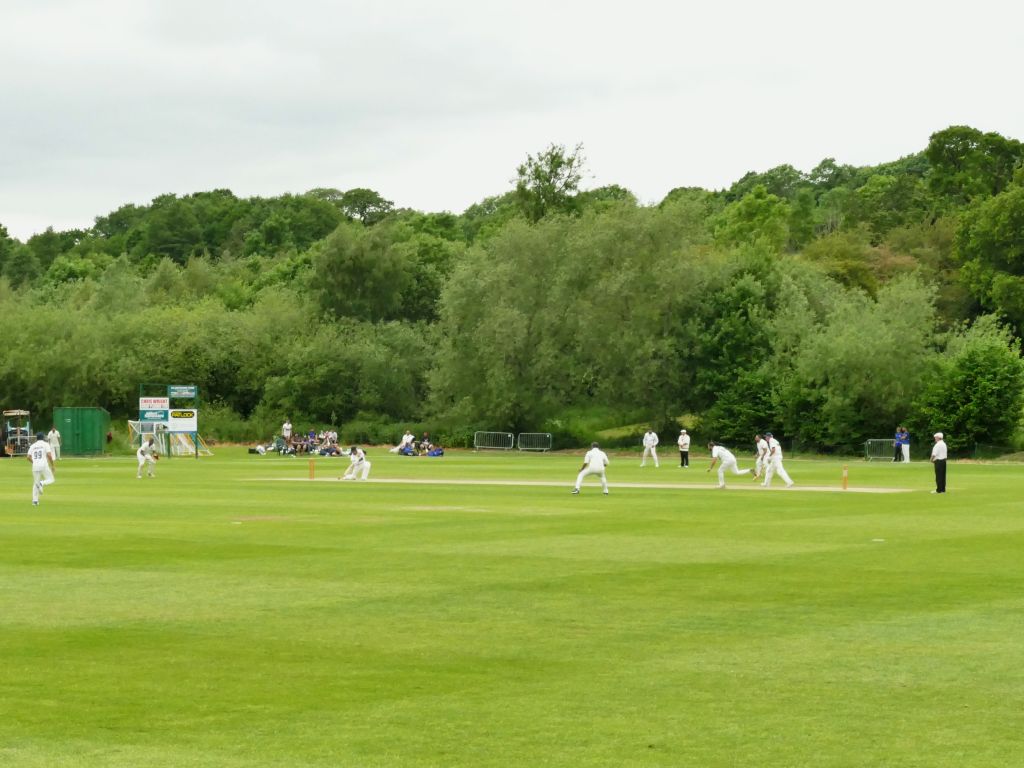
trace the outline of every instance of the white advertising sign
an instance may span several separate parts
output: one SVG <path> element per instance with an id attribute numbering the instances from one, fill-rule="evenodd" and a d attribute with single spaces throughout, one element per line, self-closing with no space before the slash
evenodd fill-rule
<path id="1" fill-rule="evenodd" d="M 168 416 L 167 425 L 170 432 L 198 432 L 198 418 L 196 409 L 174 409 L 169 411 Z"/>

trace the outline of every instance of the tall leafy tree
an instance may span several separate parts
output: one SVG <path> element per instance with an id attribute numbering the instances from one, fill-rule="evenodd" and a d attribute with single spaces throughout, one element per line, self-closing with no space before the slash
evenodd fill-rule
<path id="1" fill-rule="evenodd" d="M 570 151 L 563 145 L 552 144 L 537 155 L 528 155 L 526 161 L 517 167 L 517 177 L 515 181 L 515 197 L 521 211 L 528 221 L 535 222 L 553 213 L 570 213 L 577 210 L 575 198 L 586 167 L 582 144 L 578 144 Z"/>
<path id="2" fill-rule="evenodd" d="M 1024 159 L 1024 144 L 994 132 L 984 133 L 968 126 L 952 126 L 932 135 L 925 153 L 931 166 L 930 185 L 937 193 L 961 204 L 980 197 L 994 195 L 1006 188 Z"/>
<path id="3" fill-rule="evenodd" d="M 975 443 L 1006 446 L 1020 422 L 1024 400 L 1024 364 L 1020 356 L 1020 343 L 994 316 L 981 316 L 971 325 L 953 336 L 946 353 L 919 398 L 917 422 L 921 432 L 943 431 L 951 450 L 961 450 L 973 447 Z"/>
<path id="4" fill-rule="evenodd" d="M 313 287 L 322 309 L 337 317 L 352 317 L 370 321 L 402 318 L 402 295 L 410 286 L 410 266 L 400 250 L 395 248 L 388 227 L 363 228 L 357 225 L 342 224 L 313 250 Z"/>
<path id="5" fill-rule="evenodd" d="M 789 224 L 790 214 L 789 207 L 784 200 L 773 194 L 769 193 L 763 185 L 757 185 L 739 201 L 730 204 L 715 218 L 714 229 L 716 241 L 725 246 L 733 246 L 760 243 L 778 252 L 784 248 L 789 238 Z"/>
<path id="6" fill-rule="evenodd" d="M 381 221 L 394 210 L 394 201 L 387 200 L 374 190 L 363 188 L 354 188 L 343 193 L 337 203 L 344 214 L 351 220 L 357 220 L 366 225 L 372 225 Z"/>
<path id="7" fill-rule="evenodd" d="M 956 237 L 956 250 L 964 265 L 963 273 L 965 281 L 983 306 L 1001 313 L 1015 324 L 1018 329 L 1024 328 L 1024 185 L 1014 184 L 1002 193 L 979 202 L 963 214 L 961 226 Z"/>
<path id="8" fill-rule="evenodd" d="M 7 229 L 0 223 L 0 274 L 2 272 L 4 265 L 8 257 L 13 250 L 16 244 L 14 240 L 10 237 Z"/>

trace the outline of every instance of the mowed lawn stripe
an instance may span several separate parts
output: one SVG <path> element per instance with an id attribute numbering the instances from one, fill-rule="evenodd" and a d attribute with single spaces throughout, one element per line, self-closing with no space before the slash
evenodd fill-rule
<path id="1" fill-rule="evenodd" d="M 897 475 L 918 493 L 879 496 L 730 493 L 636 489 L 568 496 L 580 457 L 455 454 L 436 461 L 372 455 L 376 475 L 565 479 L 562 489 L 263 482 L 254 478 L 307 473 L 305 462 L 222 450 L 210 460 L 160 462 L 156 480 L 134 480 L 134 461 L 66 460 L 38 510 L 28 506 L 28 467 L 0 461 L 0 651 L 7 662 L 0 674 L 0 756 L 10 765 L 673 765 L 1012 765 L 1019 748 L 1020 677 L 1021 527 L 1012 502 L 1023 484 L 1017 467 L 953 465 L 947 498 L 927 495 L 930 467 L 857 467 L 858 474 L 884 487 Z M 837 477 L 841 462 L 793 462 L 794 480 Z M 648 472 L 612 458 L 614 470 L 642 482 Z"/>

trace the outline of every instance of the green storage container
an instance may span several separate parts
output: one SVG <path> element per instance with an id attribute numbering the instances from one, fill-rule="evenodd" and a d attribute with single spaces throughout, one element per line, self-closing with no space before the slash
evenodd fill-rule
<path id="1" fill-rule="evenodd" d="M 105 409 L 93 407 L 59 407 L 54 409 L 53 423 L 61 434 L 61 455 L 84 455 L 103 454 L 107 444 L 107 435 L 110 429 L 110 415 Z M 38 425 L 44 433 L 48 431 L 49 426 Z"/>

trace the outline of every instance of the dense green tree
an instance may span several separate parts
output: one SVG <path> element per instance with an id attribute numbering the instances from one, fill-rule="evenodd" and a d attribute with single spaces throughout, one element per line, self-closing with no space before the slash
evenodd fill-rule
<path id="1" fill-rule="evenodd" d="M 905 224 L 925 221 L 934 218 L 935 205 L 924 182 L 915 176 L 874 174 L 854 192 L 848 211 L 848 221 L 852 224 L 863 222 L 871 230 L 873 243 L 878 244 L 890 230 Z"/>
<path id="2" fill-rule="evenodd" d="M 953 126 L 932 134 L 925 154 L 931 167 L 929 183 L 935 192 L 962 204 L 977 198 L 999 194 L 1012 180 L 1015 172 L 1024 160 L 1024 144 L 1014 139 L 1008 139 L 995 132 L 984 133 L 968 126 Z"/>
<path id="3" fill-rule="evenodd" d="M 758 187 L 763 187 L 767 193 L 784 200 L 793 200 L 800 189 L 809 185 L 808 177 L 790 165 L 786 164 L 770 169 L 764 173 L 749 172 L 731 186 L 724 194 L 725 199 L 730 202 L 736 202 L 750 194 Z"/>
<path id="4" fill-rule="evenodd" d="M 576 202 L 578 209 L 582 211 L 588 208 L 602 208 L 614 205 L 623 205 L 636 206 L 638 202 L 636 197 L 631 191 L 617 184 L 612 184 L 581 192 L 577 195 Z"/>
<path id="5" fill-rule="evenodd" d="M 365 228 L 344 223 L 316 247 L 313 259 L 313 288 L 319 298 L 320 309 L 339 317 L 352 317 L 370 321 L 396 319 L 402 317 L 402 295 L 411 285 L 410 264 L 393 242 L 387 227 Z"/>
<path id="6" fill-rule="evenodd" d="M 354 188 L 344 192 L 337 204 L 345 216 L 352 220 L 357 220 L 366 225 L 373 225 L 383 220 L 394 208 L 394 203 L 383 198 L 380 194 L 373 190 L 364 188 Z"/>
<path id="7" fill-rule="evenodd" d="M 489 197 L 468 207 L 460 217 L 465 238 L 469 242 L 486 240 L 498 232 L 510 221 L 521 216 L 520 208 L 516 201 L 516 192 L 512 190 L 502 195 Z"/>
<path id="8" fill-rule="evenodd" d="M 58 256 L 71 250 L 80 240 L 84 234 L 81 230 L 72 230 L 57 232 L 49 226 L 43 233 L 37 234 L 29 238 L 26 244 L 32 251 L 36 258 L 41 270 L 45 271 Z"/>
<path id="9" fill-rule="evenodd" d="M 919 432 L 930 434 L 937 430 L 944 432 L 947 444 L 955 451 L 971 448 L 977 443 L 1002 446 L 1008 444 L 1020 421 L 1024 404 L 1024 363 L 1020 360 L 1020 342 L 992 316 L 981 316 L 971 325 L 953 336 L 946 353 L 930 378 L 917 403 Z"/>
<path id="10" fill-rule="evenodd" d="M 295 417 L 296 413 L 323 422 L 335 417 L 343 422 L 361 414 L 383 415 L 395 419 L 416 417 L 425 403 L 426 378 L 430 357 L 430 346 L 423 328 L 397 323 L 372 324 L 346 318 L 337 323 L 316 327 L 302 342 L 285 349 L 281 372 L 267 379 L 267 401 Z"/>
<path id="11" fill-rule="evenodd" d="M 733 246 L 759 243 L 777 252 L 783 249 L 789 238 L 788 224 L 790 216 L 789 206 L 779 197 L 769 193 L 764 186 L 758 185 L 741 199 L 728 205 L 715 219 L 713 226 L 717 243 L 726 246 Z"/>
<path id="12" fill-rule="evenodd" d="M 913 411 L 913 399 L 920 392 L 935 355 L 935 334 L 934 291 L 914 276 L 906 276 L 881 287 L 875 300 L 858 291 L 837 294 L 822 323 L 807 324 L 802 339 L 783 356 L 776 354 L 773 400 L 786 433 L 805 444 L 820 448 L 835 447 L 850 451 L 857 450 L 864 440 L 887 432 L 895 425 L 906 420 Z"/>
<path id="13" fill-rule="evenodd" d="M 177 199 L 174 195 L 164 195 L 154 200 L 152 209 L 146 218 L 142 238 L 137 247 L 137 255 L 141 257 L 151 256 L 167 258 L 179 264 L 184 264 L 192 253 L 201 252 L 202 246 L 202 232 L 197 218 L 191 207 L 186 201 Z"/>
<path id="14" fill-rule="evenodd" d="M 1024 186 L 1015 184 L 996 196 L 980 201 L 963 214 L 961 226 L 956 237 L 956 250 L 964 265 L 963 276 L 971 291 L 986 308 L 1000 312 L 1020 328 L 1024 328 Z"/>
<path id="15" fill-rule="evenodd" d="M 851 187 L 858 174 L 854 166 L 837 164 L 834 158 L 825 158 L 808 174 L 807 180 L 819 195 L 830 190 L 840 187 Z"/>
<path id="16" fill-rule="evenodd" d="M 7 229 L 0 223 L 0 274 L 2 274 L 3 268 L 8 257 L 13 250 L 16 244 L 15 240 L 9 236 Z"/>
<path id="17" fill-rule="evenodd" d="M 13 287 L 17 288 L 30 283 L 40 274 L 41 270 L 39 262 L 32 249 L 25 245 L 15 243 L 8 253 L 3 268 L 3 275 Z"/>
<path id="18" fill-rule="evenodd" d="M 873 296 L 881 283 L 878 251 L 871 245 L 869 232 L 862 228 L 831 233 L 808 244 L 802 254 L 803 258 L 815 264 L 827 274 L 848 287 L 861 289 Z"/>
<path id="19" fill-rule="evenodd" d="M 586 168 L 586 160 L 583 154 L 583 144 L 578 144 L 569 152 L 564 145 L 553 144 L 536 155 L 528 155 L 526 161 L 517 167 L 517 177 L 515 181 L 515 198 L 520 210 L 528 221 L 535 222 L 553 213 L 572 213 L 578 210 L 576 196 Z"/>

